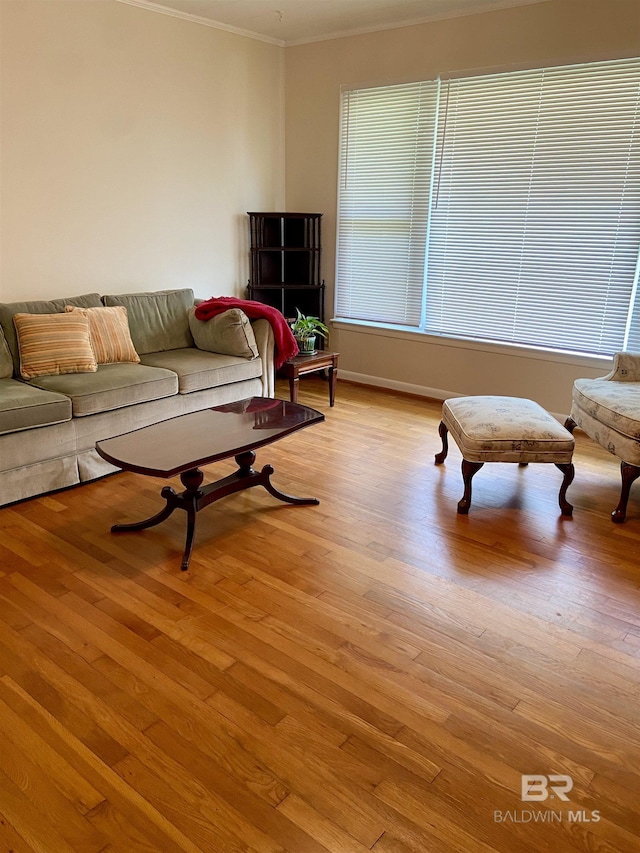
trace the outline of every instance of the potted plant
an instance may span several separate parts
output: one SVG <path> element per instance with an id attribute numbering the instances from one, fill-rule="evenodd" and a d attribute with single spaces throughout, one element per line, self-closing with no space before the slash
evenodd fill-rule
<path id="1" fill-rule="evenodd" d="M 305 355 L 313 355 L 318 351 L 315 349 L 316 339 L 318 335 L 326 339 L 329 332 L 329 328 L 316 317 L 302 314 L 298 308 L 296 308 L 297 316 L 291 326 L 292 332 L 298 344 L 300 354 Z"/>

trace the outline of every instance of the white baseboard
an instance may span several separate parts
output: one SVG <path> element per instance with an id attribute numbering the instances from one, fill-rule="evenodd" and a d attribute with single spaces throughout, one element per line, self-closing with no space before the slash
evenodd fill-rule
<path id="1" fill-rule="evenodd" d="M 466 396 L 457 392 L 417 385 L 386 378 L 357 373 L 340 369 L 339 372 L 339 378 L 359 384 L 399 391 L 405 393 L 437 400 L 444 400 L 453 397 Z"/>
<path id="2" fill-rule="evenodd" d="M 339 378 L 363 385 L 398 391 L 417 396 L 443 401 L 450 398 L 469 396 L 458 392 L 411 384 L 395 380 L 347 371 L 339 370 Z M 549 412 L 552 416 L 563 425 L 568 413 Z"/>

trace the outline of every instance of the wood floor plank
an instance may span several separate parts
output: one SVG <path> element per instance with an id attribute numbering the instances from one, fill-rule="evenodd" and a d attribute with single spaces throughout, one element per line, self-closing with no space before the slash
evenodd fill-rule
<path id="1" fill-rule="evenodd" d="M 293 794 L 288 796 L 278 805 L 277 810 L 321 843 L 324 849 L 329 851 L 338 850 L 342 853 L 367 853 L 371 848 L 364 845 L 339 828 L 336 824 L 329 820 L 312 807 L 302 798 Z"/>
<path id="2" fill-rule="evenodd" d="M 216 761 L 250 790 L 274 804 L 279 803 L 288 792 L 287 786 L 246 748 L 235 730 L 229 730 L 225 720 L 215 713 L 211 706 L 206 704 L 196 709 L 187 705 L 178 703 L 163 691 L 150 688 L 116 662 L 106 656 L 95 663 L 104 673 L 123 688 L 138 696 L 140 701 L 154 708 L 159 718 L 189 742 L 196 742 L 201 750 L 212 760 Z"/>
<path id="3" fill-rule="evenodd" d="M 363 787 L 351 783 L 339 785 L 332 767 L 300 746 L 288 743 L 284 746 L 272 738 L 266 738 L 263 724 L 251 713 L 233 706 L 231 700 L 212 696 L 211 702 L 218 700 L 217 707 L 226 707 L 229 719 L 234 719 L 234 727 L 247 738 L 252 750 L 268 764 L 279 764 L 287 754 L 285 779 L 289 788 L 307 800 L 309 804 L 347 833 L 369 848 L 384 831 L 384 818 L 372 807 L 371 798 Z"/>
<path id="4" fill-rule="evenodd" d="M 172 824 L 199 850 L 224 850 L 230 853 L 257 853 L 256 848 L 246 846 L 242 841 L 226 829 L 224 813 L 218 820 L 206 799 L 197 802 L 188 794 L 184 797 L 178 797 L 174 788 L 167 784 L 166 780 L 155 774 L 134 756 L 129 756 L 120 762 L 114 768 L 128 786 L 134 788 L 158 811 L 166 815 Z M 276 853 L 277 849 L 276 845 L 269 845 L 264 853 Z"/>
<path id="5" fill-rule="evenodd" d="M 472 850 L 476 853 L 494 853 L 496 848 L 482 840 L 475 831 L 469 832 L 460 825 L 465 819 L 461 817 L 453 821 L 447 816 L 443 816 L 440 802 L 434 808 L 433 803 L 425 800 L 422 796 L 417 798 L 411 794 L 406 785 L 401 785 L 396 781 L 386 779 L 376 788 L 375 795 L 379 801 L 398 812 L 426 833 L 429 840 L 427 850 L 431 848 L 431 839 L 435 837 L 439 844 L 445 843 L 450 851 L 462 853 Z M 401 838 L 402 843 L 411 843 L 411 839 Z M 510 843 L 508 849 L 512 849 Z"/>
<path id="6" fill-rule="evenodd" d="M 155 715 L 133 697 L 115 686 L 98 671 L 80 657 L 76 656 L 57 639 L 38 627 L 30 626 L 21 631 L 20 635 L 27 639 L 50 659 L 55 661 L 61 669 L 94 695 L 102 700 L 138 730 L 143 730 L 157 721 Z"/>
<path id="7" fill-rule="evenodd" d="M 203 657 L 171 638 L 161 635 L 153 640 L 153 644 L 162 650 L 166 654 L 170 655 L 183 662 L 187 662 L 193 671 L 200 674 L 210 684 L 216 688 L 227 693 L 242 704 L 249 707 L 271 725 L 275 725 L 285 716 L 285 712 L 281 708 L 247 685 L 242 685 L 227 675 L 229 667 L 219 668 Z"/>
<path id="8" fill-rule="evenodd" d="M 104 800 L 104 796 L 90 784 L 74 766 L 47 743 L 40 735 L 38 731 L 33 728 L 5 702 L 0 699 L 0 728 L 4 743 L 12 743 L 17 746 L 43 770 L 49 773 L 52 782 L 75 807 L 82 814 L 86 814 Z"/>
<path id="9" fill-rule="evenodd" d="M 0 680 L 0 696 L 27 720 L 56 751 L 69 757 L 75 766 L 97 790 L 102 791 L 107 799 L 122 810 L 135 829 L 139 827 L 156 845 L 156 849 L 176 853 L 199 853 L 199 849 L 173 825 L 162 812 L 156 810 L 134 789 L 127 785 L 113 769 L 102 761 L 91 748 L 87 747 L 71 733 L 69 729 L 10 678 L 5 677 Z"/>
<path id="10" fill-rule="evenodd" d="M 444 466 L 435 466 L 441 403 L 341 382 L 335 406 L 329 409 L 325 382 L 316 374 L 301 380 L 300 398 L 326 413 L 325 422 L 259 450 L 256 465 L 274 464 L 274 484 L 293 494 L 315 494 L 319 506 L 289 507 L 257 489 L 227 497 L 200 514 L 190 571 L 179 571 L 186 522 L 181 512 L 154 529 L 115 536 L 109 526 L 155 513 L 162 503 L 159 481 L 126 473 L 0 509 L 0 739 L 0 853 L 241 853 L 634 853 L 640 850 L 640 572 L 640 494 L 633 490 L 626 524 L 612 526 L 609 516 L 620 491 L 616 460 L 576 430 L 575 477 L 569 492 L 575 516 L 558 520 L 559 475 L 553 465 L 487 465 L 474 484 L 474 502 L 467 517 L 455 512 L 462 489 L 459 452 L 454 445 Z M 522 800 L 522 774 L 566 774 L 573 783 L 568 800 Z M 207 482 L 234 471 L 233 461 L 205 467 Z"/>
<path id="11" fill-rule="evenodd" d="M 213 791 L 231 805 L 237 820 L 243 818 L 248 828 L 254 825 L 267 835 L 267 839 L 254 832 L 249 837 L 241 826 L 236 832 L 243 837 L 247 843 L 253 843 L 257 850 L 267 850 L 269 837 L 284 849 L 313 853 L 324 853 L 324 847 L 315 841 L 313 836 L 302 829 L 279 808 L 290 795 L 286 794 L 275 809 L 268 803 L 245 788 L 229 774 L 222 770 L 216 763 L 209 760 L 193 745 L 181 738 L 172 730 L 162 724 L 157 724 L 146 733 L 154 743 L 177 761 L 185 764 L 198 780 L 205 785 L 206 790 Z M 230 828 L 230 821 L 225 819 L 225 825 Z"/>
<path id="12" fill-rule="evenodd" d="M 0 754 L 0 772 L 20 790 L 29 804 L 29 812 L 34 808 L 38 813 L 42 821 L 57 827 L 60 835 L 72 849 L 95 853 L 102 850 L 106 843 L 106 838 L 99 833 L 95 829 L 64 795 L 51 778 L 50 774 L 24 755 L 20 746 L 5 739 Z M 2 787 L 6 790 L 7 782 Z"/>
<path id="13" fill-rule="evenodd" d="M 406 713 L 404 708 L 393 702 L 387 697 L 372 690 L 363 698 L 353 688 L 356 682 L 345 673 L 325 663 L 318 657 L 265 626 L 234 607 L 232 600 L 226 608 L 202 616 L 192 629 L 207 635 L 224 648 L 232 651 L 260 672 L 271 672 L 272 677 L 278 677 L 276 672 L 291 673 L 294 677 L 296 690 L 313 694 L 319 686 L 321 693 L 326 693 L 339 704 L 348 707 L 358 719 L 363 718 L 376 727 L 392 733 L 403 725 L 392 715 L 396 712 Z M 407 704 L 413 704 L 412 697 L 406 696 Z M 439 711 L 434 708 L 433 713 L 440 716 Z"/>
<path id="14" fill-rule="evenodd" d="M 104 799 L 87 814 L 87 820 L 105 837 L 110 839 L 109 844 L 100 853 L 155 853 L 159 850 L 157 840 L 153 840 L 142 831 L 130 818 L 128 813 L 118 810 L 108 799 Z"/>
<path id="15" fill-rule="evenodd" d="M 50 818 L 41 812 L 37 806 L 0 770 L 0 799 L 3 811 L 7 819 L 18 834 L 24 838 L 31 847 L 39 853 L 54 849 L 60 853 L 76 853 L 77 849 L 73 844 L 68 842 L 60 832 L 51 822 Z"/>
<path id="16" fill-rule="evenodd" d="M 43 608 L 35 601 L 24 594 L 25 587 L 34 588 L 29 580 L 15 573 L 4 583 L 0 583 L 0 599 L 9 603 L 22 612 L 31 621 L 41 626 L 45 626 L 48 633 L 58 638 L 73 651 L 88 660 L 94 659 L 102 653 L 84 641 L 71 631 L 68 625 L 50 612 Z M 42 592 L 36 588 L 38 595 Z"/>
<path id="17" fill-rule="evenodd" d="M 592 756 L 592 766 L 599 767 L 610 765 L 616 768 L 617 779 L 624 780 L 624 784 L 640 792 L 640 745 L 631 745 L 628 736 L 624 731 L 602 728 L 596 723 L 576 715 L 573 711 L 571 716 L 557 703 L 539 702 L 527 701 L 519 704 L 513 712 L 529 721 L 535 722 L 552 731 L 567 737 L 565 733 L 570 731 L 569 738 L 575 742 L 577 748 Z M 571 718 L 571 728 L 567 726 Z"/>
<path id="18" fill-rule="evenodd" d="M 0 849 L 7 853 L 37 853 L 36 848 L 28 844 L 22 836 L 20 836 L 12 822 L 0 810 Z"/>
<path id="19" fill-rule="evenodd" d="M 27 691 L 37 703 L 55 714 L 72 733 L 107 764 L 112 764 L 124 757 L 126 751 L 120 742 L 112 737 L 76 704 L 74 693 L 66 693 L 66 687 L 69 682 L 62 669 L 52 662 L 31 643 L 21 636 L 7 635 L 0 621 L 0 658 L 7 660 L 7 677 Z M 28 665 L 23 661 L 29 661 Z"/>
<path id="20" fill-rule="evenodd" d="M 421 853 L 417 848 L 411 847 L 395 838 L 391 833 L 385 832 L 378 840 L 371 849 L 375 853 Z M 432 836 L 429 840 L 429 848 L 430 853 L 449 853 L 452 849 L 450 845 Z"/>

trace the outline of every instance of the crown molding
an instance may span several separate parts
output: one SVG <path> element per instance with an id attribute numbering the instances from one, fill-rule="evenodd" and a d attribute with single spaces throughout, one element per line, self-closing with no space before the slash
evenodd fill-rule
<path id="1" fill-rule="evenodd" d="M 389 22 L 382 24 L 350 29 L 320 36 L 289 40 L 283 43 L 285 47 L 289 47 L 378 32 L 415 26 L 439 21 L 471 16 L 496 11 L 505 10 L 515 7 L 534 5 L 551 2 L 551 0 L 486 0 L 488 1 L 468 10 L 460 10 L 445 12 L 397 22 Z"/>
<path id="2" fill-rule="evenodd" d="M 212 28 L 229 32 L 241 36 L 250 38 L 277 46 L 284 47 L 286 43 L 281 40 L 219 22 L 206 18 L 177 10 L 155 3 L 150 0 L 116 0 L 116 2 L 137 7 L 151 11 Z"/>
<path id="3" fill-rule="evenodd" d="M 149 0 L 115 0 L 118 2 L 228 32 L 281 47 L 290 47 L 378 32 L 415 26 L 432 22 L 481 14 L 494 11 L 506 10 L 510 8 L 551 2 L 551 0 L 488 0 L 468 10 L 461 9 L 438 13 L 413 19 L 354 28 L 322 35 L 285 41 L 189 13 L 180 11 Z"/>

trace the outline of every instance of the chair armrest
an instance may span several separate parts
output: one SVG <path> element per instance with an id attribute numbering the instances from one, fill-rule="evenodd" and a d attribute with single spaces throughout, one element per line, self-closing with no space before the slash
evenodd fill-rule
<path id="1" fill-rule="evenodd" d="M 269 322 L 265 319 L 251 320 L 252 327 L 256 341 L 259 355 L 262 361 L 263 369 L 262 378 L 262 396 L 274 398 L 275 394 L 274 346 L 274 337 L 272 328 Z"/>
<path id="2" fill-rule="evenodd" d="M 634 354 L 623 352 L 615 353 L 612 369 L 603 379 L 607 380 L 629 382 L 640 382 L 640 354 Z"/>

